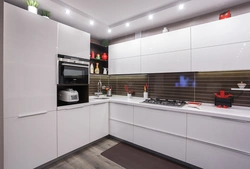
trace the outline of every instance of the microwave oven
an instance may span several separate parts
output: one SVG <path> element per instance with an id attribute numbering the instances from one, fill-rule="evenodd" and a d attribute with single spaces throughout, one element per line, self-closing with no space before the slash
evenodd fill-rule
<path id="1" fill-rule="evenodd" d="M 89 84 L 89 60 L 87 59 L 80 58 L 64 55 L 58 55 L 58 62 L 57 60 L 58 66 L 58 84 Z"/>

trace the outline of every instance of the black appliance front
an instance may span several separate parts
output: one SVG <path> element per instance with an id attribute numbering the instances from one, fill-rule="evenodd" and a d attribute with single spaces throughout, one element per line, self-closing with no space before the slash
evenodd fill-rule
<path id="1" fill-rule="evenodd" d="M 79 58 L 72 57 L 68 58 L 59 58 L 58 68 L 59 84 L 88 84 L 89 82 L 89 64 L 88 60 L 83 59 Z"/>

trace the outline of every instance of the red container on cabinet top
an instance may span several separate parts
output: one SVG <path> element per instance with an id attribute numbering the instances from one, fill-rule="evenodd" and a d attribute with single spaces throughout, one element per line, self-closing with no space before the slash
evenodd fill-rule
<path id="1" fill-rule="evenodd" d="M 105 53 L 103 53 L 102 56 L 102 60 L 107 60 L 108 58 L 107 54 Z"/>

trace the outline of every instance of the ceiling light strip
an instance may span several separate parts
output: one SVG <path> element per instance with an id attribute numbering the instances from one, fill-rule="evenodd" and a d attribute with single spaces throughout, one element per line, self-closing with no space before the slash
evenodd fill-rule
<path id="1" fill-rule="evenodd" d="M 118 22 L 113 24 L 109 25 L 110 28 L 113 28 L 124 24 L 124 23 L 133 21 L 143 17 L 148 16 L 149 13 L 153 14 L 164 10 L 178 5 L 181 3 L 184 3 L 192 0 L 177 0 L 176 2 L 162 6 L 158 8 L 151 10 L 135 16 L 124 20 Z"/>
<path id="2" fill-rule="evenodd" d="M 106 26 L 107 26 L 106 24 L 99 20 L 89 15 L 88 14 L 81 11 L 76 8 L 75 8 L 72 6 L 60 0 L 50 0 L 57 4 L 63 7 L 71 10 L 72 11 L 73 11 L 78 14 L 92 20 L 96 20 L 94 21 L 102 24 Z"/>

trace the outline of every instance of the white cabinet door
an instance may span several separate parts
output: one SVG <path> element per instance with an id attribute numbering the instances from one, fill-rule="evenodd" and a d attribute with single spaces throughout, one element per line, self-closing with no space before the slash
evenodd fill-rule
<path id="1" fill-rule="evenodd" d="M 133 124 L 133 115 L 134 117 L 133 110 L 134 112 L 133 107 L 133 106 L 121 104 L 114 103 L 110 103 L 110 119 L 118 120 L 123 122 Z"/>
<path id="2" fill-rule="evenodd" d="M 191 71 L 191 59 L 190 50 L 185 50 L 187 51 L 182 51 L 165 53 L 159 54 L 147 55 L 141 56 L 141 73 L 155 73 L 174 72 L 184 72 Z"/>
<path id="3" fill-rule="evenodd" d="M 181 29 L 179 30 L 166 33 L 152 36 L 144 38 L 141 39 L 141 55 L 148 55 L 153 54 L 170 52 L 175 51 L 185 50 L 189 50 L 190 48 L 190 28 L 184 28 L 186 29 Z"/>
<path id="4" fill-rule="evenodd" d="M 212 46 L 227 44 L 237 43 L 241 42 L 250 41 L 250 22 L 246 22 L 250 19 L 250 13 L 246 13 L 248 14 L 245 14 L 226 19 L 204 24 L 192 27 L 191 28 L 191 34 L 192 48 L 198 48 Z"/>
<path id="5" fill-rule="evenodd" d="M 109 73 L 110 75 L 115 74 L 133 74 L 140 73 L 141 65 L 141 60 L 140 56 L 136 56 L 138 57 L 133 57 L 118 59 L 109 59 L 109 65 L 110 65 L 109 69 Z"/>
<path id="6" fill-rule="evenodd" d="M 111 45 L 109 47 L 109 60 L 112 59 L 123 58 L 136 56 L 140 56 L 140 39 L 135 39 L 137 40 L 134 40 L 117 44 Z"/>
<path id="7" fill-rule="evenodd" d="M 134 128 L 133 125 L 113 120 L 110 120 L 110 135 L 114 136 L 121 139 L 128 141 L 133 143 L 133 131 L 134 133 L 133 128 Z"/>
<path id="8" fill-rule="evenodd" d="M 206 142 L 241 151 L 250 153 L 250 122 L 240 121 L 236 121 L 229 119 L 224 119 L 213 117 L 194 115 L 188 114 L 187 127 L 187 137 Z"/>
<path id="9" fill-rule="evenodd" d="M 4 158 L 5 156 L 4 163 L 4 169 L 32 169 L 41 165 L 47 162 L 56 158 L 57 156 L 57 152 L 56 121 L 56 112 L 54 111 L 39 115 L 20 118 L 15 117 L 13 118 L 9 118 L 4 120 Z"/>
<path id="10" fill-rule="evenodd" d="M 192 71 L 213 71 L 238 70 L 249 70 L 250 68 L 250 59 L 249 55 L 250 51 L 250 42 L 243 42 L 241 43 L 232 44 L 226 45 L 218 46 L 195 49 L 192 50 Z"/>
<path id="11" fill-rule="evenodd" d="M 57 35 L 57 23 L 40 16 L 32 14 L 26 10 L 13 6 L 7 3 L 4 3 L 4 114 L 5 118 L 11 117 L 15 117 L 21 114 L 43 111 L 47 111 L 56 110 L 56 57 Z"/>
<path id="12" fill-rule="evenodd" d="M 90 108 L 90 142 L 92 142 L 101 138 L 108 135 L 109 133 L 109 104 L 107 103 L 103 103 L 101 104 L 91 105 Z"/>
<path id="13" fill-rule="evenodd" d="M 155 131 L 150 130 L 143 128 L 134 126 L 134 143 L 147 148 L 158 152 L 166 155 L 180 160 L 185 161 L 186 143 L 186 139 L 184 138 Z"/>
<path id="14" fill-rule="evenodd" d="M 187 140 L 187 153 L 186 162 L 187 162 L 200 167 L 204 169 L 249 169 L 250 163 L 250 155 L 246 155 L 232 151 L 214 146 L 190 140 Z"/>
<path id="15" fill-rule="evenodd" d="M 88 59 L 90 58 L 90 34 L 82 31 L 60 23 L 58 23 L 58 53 L 61 54 L 78 57 Z"/>
<path id="16" fill-rule="evenodd" d="M 134 124 L 137 125 L 155 130 L 157 130 L 186 137 L 186 113 L 171 112 L 167 111 L 151 109 L 148 108 L 134 107 Z"/>
<path id="17" fill-rule="evenodd" d="M 85 106 L 87 107 L 83 107 L 66 110 L 57 111 L 58 125 L 58 156 L 60 156 L 72 151 L 85 145 L 89 143 L 89 106 Z"/>

